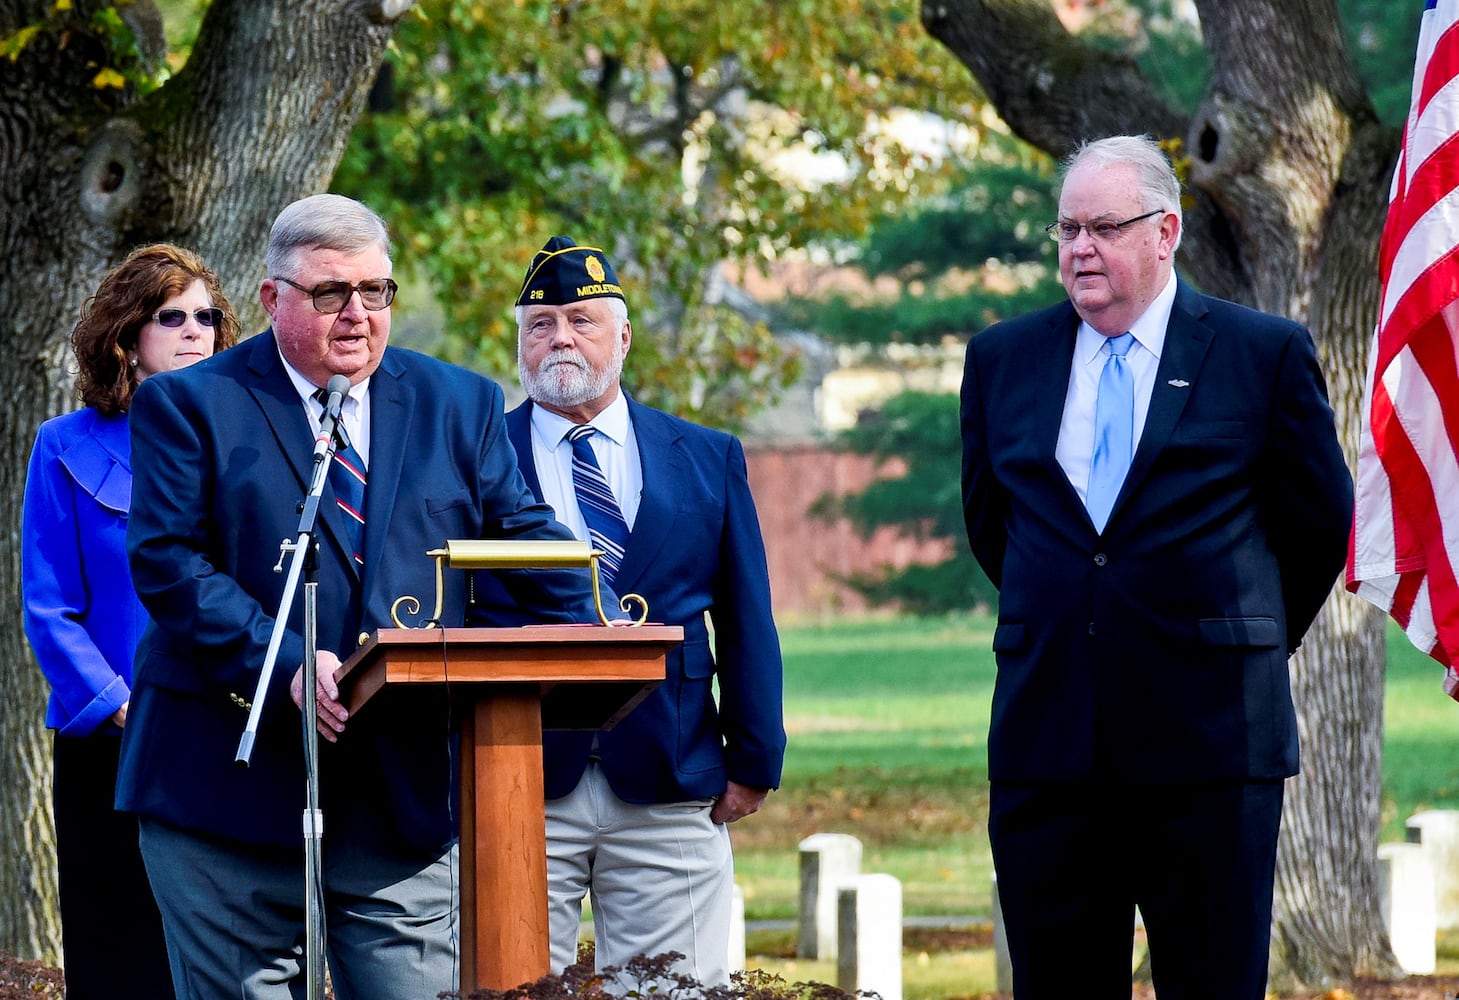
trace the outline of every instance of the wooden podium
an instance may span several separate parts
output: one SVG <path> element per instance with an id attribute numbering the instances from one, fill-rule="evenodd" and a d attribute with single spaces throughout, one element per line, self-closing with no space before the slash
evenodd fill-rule
<path id="1" fill-rule="evenodd" d="M 543 729 L 610 729 L 664 679 L 666 652 L 683 641 L 681 626 L 608 627 L 596 625 L 551 625 L 503 628 L 383 629 L 370 636 L 343 666 L 351 715 L 385 685 L 449 683 L 468 705 L 461 732 L 461 989 L 509 989 L 546 975 L 550 970 L 542 749 Z"/>

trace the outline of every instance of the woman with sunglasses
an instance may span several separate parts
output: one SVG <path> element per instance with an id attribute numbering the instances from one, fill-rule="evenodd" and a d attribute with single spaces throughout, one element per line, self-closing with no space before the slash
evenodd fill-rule
<path id="1" fill-rule="evenodd" d="M 132 589 L 124 544 L 132 481 L 127 413 L 133 393 L 143 379 L 197 362 L 236 342 L 240 327 L 216 276 L 196 254 L 166 243 L 140 247 L 104 276 L 70 337 L 77 361 L 76 392 L 84 407 L 42 424 L 30 460 L 23 507 L 22 588 L 26 632 L 52 691 L 45 724 L 53 730 L 53 795 L 67 997 L 73 1000 L 107 997 L 168 998 L 174 996 L 160 918 L 142 865 L 135 818 L 112 809 L 120 741 L 129 703 L 133 655 L 148 618 Z"/>

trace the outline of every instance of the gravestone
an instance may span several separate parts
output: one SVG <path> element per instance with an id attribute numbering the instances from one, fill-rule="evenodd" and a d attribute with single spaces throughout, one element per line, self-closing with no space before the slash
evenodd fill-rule
<path id="1" fill-rule="evenodd" d="M 1414 975 L 1429 975 L 1435 972 L 1437 923 L 1434 874 L 1429 856 L 1422 845 L 1413 843 L 1391 843 L 1378 846 L 1379 896 L 1383 920 L 1396 958 L 1405 972 Z"/>
<path id="2" fill-rule="evenodd" d="M 1439 930 L 1459 930 L 1459 810 L 1430 810 L 1414 814 L 1406 823 L 1406 841 L 1421 845 L 1432 866 L 1437 926 Z"/>
<path id="3" fill-rule="evenodd" d="M 841 885 L 854 879 L 860 874 L 862 844 L 857 838 L 844 834 L 820 833 L 806 838 L 799 844 L 800 874 L 799 924 L 796 955 L 800 958 L 835 961 L 837 955 L 837 893 Z"/>
<path id="4" fill-rule="evenodd" d="M 845 992 L 874 992 L 883 1000 L 902 1000 L 902 885 L 895 877 L 885 874 L 867 874 L 841 886 L 838 892 L 838 929 L 837 986 Z"/>

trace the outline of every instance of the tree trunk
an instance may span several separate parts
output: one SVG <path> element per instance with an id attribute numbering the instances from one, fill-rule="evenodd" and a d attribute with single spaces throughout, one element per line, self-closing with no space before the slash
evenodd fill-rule
<path id="1" fill-rule="evenodd" d="M 1338 588 L 1293 662 L 1293 689 L 1302 747 L 1302 774 L 1288 783 L 1278 861 L 1273 934 L 1273 985 L 1301 984 L 1324 988 L 1350 981 L 1354 976 L 1399 974 L 1377 907 L 1377 853 L 1381 823 L 1385 617 L 1377 609 Z M 1342 178 L 1325 214 L 1326 241 L 1310 256 L 1312 299 L 1307 319 L 1319 333 L 1321 356 L 1344 449 L 1352 462 L 1357 454 L 1367 356 L 1377 310 L 1377 248 L 1396 142 L 1386 129 L 1358 129 L 1343 159 Z M 1442 697 L 1436 669 L 1435 696 Z"/>
<path id="2" fill-rule="evenodd" d="M 10 846 L 0 854 L 0 950 L 54 962 L 59 956 L 52 825 L 49 809 L 49 737 L 41 730 L 47 689 L 21 631 L 18 543 L 24 472 L 39 422 L 61 410 L 70 393 L 63 365 L 69 329 L 103 273 L 139 243 L 177 242 L 200 252 L 220 276 L 247 329 L 262 325 L 257 293 L 268 229 L 277 211 L 294 198 L 326 189 L 399 19 L 411 0 L 212 0 L 186 66 L 159 88 L 144 93 L 161 63 L 153 4 L 78 0 L 67 11 L 48 0 L 0 0 L 0 41 L 37 27 L 15 60 L 0 58 L 0 255 L 7 269 L 0 287 L 0 341 L 12 363 L 0 369 L 0 516 L 12 542 L 0 569 L 0 589 L 12 609 L 0 628 L 0 842 Z M 99 27 L 92 14 L 113 7 L 136 32 Z M 120 88 L 96 85 L 101 68 L 118 68 L 129 81 Z"/>
<path id="3" fill-rule="evenodd" d="M 1205 98 L 1195 115 L 1183 116 L 1160 100 L 1129 59 L 1089 48 L 1060 25 L 1048 0 L 923 0 L 923 24 L 972 71 L 1012 130 L 1042 150 L 1061 157 L 1083 139 L 1116 133 L 1143 133 L 1179 143 L 1174 159 L 1189 196 L 1178 269 L 1204 290 L 1304 322 L 1312 330 L 1325 366 L 1340 435 L 1350 460 L 1356 457 L 1366 354 L 1377 310 L 1377 244 L 1398 135 L 1379 124 L 1342 45 L 1335 0 L 1197 0 L 1213 70 Z M 1273 936 L 1273 981 L 1324 987 L 1363 975 L 1390 976 L 1399 972 L 1383 930 L 1377 895 L 1377 845 L 1380 827 L 1384 620 L 1380 613 L 1336 591 L 1292 663 L 1304 772 L 1288 784 L 1277 876 Z"/>
<path id="4" fill-rule="evenodd" d="M 1384 631 L 1382 614 L 1371 606 L 1336 591 L 1293 662 L 1293 690 L 1302 744 L 1302 774 L 1288 782 L 1279 847 L 1273 920 L 1271 989 L 1332 988 L 1361 975 L 1399 975 L 1377 908 L 1377 852 L 1380 821 Z M 1361 661 L 1367 668 L 1351 670 L 1351 661 Z"/>
<path id="5" fill-rule="evenodd" d="M 0 563 L 0 590 L 12 612 L 0 617 L 0 706 L 0 842 L 8 846 L 0 855 L 0 949 L 24 956 L 54 959 L 60 952 L 54 832 L 50 809 L 51 739 L 42 722 L 49 688 L 32 657 L 21 627 L 19 512 L 30 448 L 27 432 L 32 436 L 40 420 L 64 407 L 63 394 L 53 389 L 63 366 L 39 355 L 11 369 L 0 369 L 0 390 L 8 401 L 0 410 L 0 498 L 9 498 L 16 513 L 6 524 L 9 544 Z"/>

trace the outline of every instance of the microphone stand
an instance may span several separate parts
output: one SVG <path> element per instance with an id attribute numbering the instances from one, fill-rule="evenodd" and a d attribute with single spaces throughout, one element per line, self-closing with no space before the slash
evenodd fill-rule
<path id="1" fill-rule="evenodd" d="M 291 555 L 284 588 L 264 661 L 235 760 L 245 766 L 249 764 L 264 703 L 300 577 L 304 575 L 303 632 L 304 647 L 301 709 L 306 773 L 306 805 L 303 817 L 303 837 L 305 850 L 306 974 L 306 1000 L 321 1000 L 324 996 L 324 917 L 322 867 L 323 814 L 318 805 L 319 793 L 317 714 L 317 593 L 318 543 L 314 536 L 322 492 L 335 451 L 348 445 L 340 413 L 343 392 L 335 392 L 335 379 L 331 379 L 330 394 L 315 442 L 311 482 L 302 504 L 296 540 L 284 539 L 275 572 L 283 572 L 284 558 Z M 347 391 L 347 380 L 337 375 Z"/>

